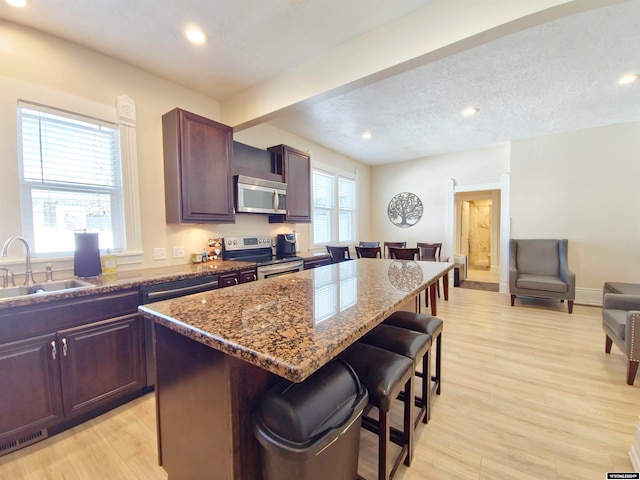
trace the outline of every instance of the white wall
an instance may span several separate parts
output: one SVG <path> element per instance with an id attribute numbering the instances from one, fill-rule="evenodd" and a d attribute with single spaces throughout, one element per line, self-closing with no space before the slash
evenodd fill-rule
<path id="1" fill-rule="evenodd" d="M 147 73 L 142 70 L 80 46 L 0 19 L 0 126 L 0 164 L 3 174 L 0 178 L 0 202 L 2 209 L 0 220 L 0 242 L 21 232 L 18 185 L 16 108 L 18 99 L 30 100 L 115 121 L 115 104 L 117 95 L 127 94 L 135 101 L 137 114 L 137 144 L 143 256 L 142 263 L 124 267 L 120 264 L 120 269 L 163 266 L 188 262 L 188 253 L 201 252 L 208 238 L 232 235 L 273 234 L 295 230 L 304 232 L 299 247 L 308 249 L 308 225 L 282 224 L 269 224 L 266 215 L 239 214 L 234 225 L 189 225 L 165 224 L 161 115 L 177 107 L 220 121 L 220 103 L 215 99 L 209 98 Z M 237 141 L 261 148 L 284 143 L 303 150 L 311 150 L 313 159 L 351 169 L 358 168 L 364 185 L 359 192 L 368 199 L 369 172 L 367 167 L 305 140 L 264 124 L 239 133 L 236 137 Z M 185 245 L 187 258 L 152 261 L 153 247 L 166 247 L 171 258 L 171 246 Z M 368 210 L 363 201 L 362 228 L 368 228 Z M 36 274 L 45 270 L 36 258 L 34 268 Z M 71 261 L 67 261 L 62 268 L 72 269 Z M 21 264 L 14 270 L 20 273 Z"/>
<path id="2" fill-rule="evenodd" d="M 591 290 L 595 300 L 599 300 L 604 281 L 640 282 L 640 217 L 637 211 L 637 200 L 640 176 L 640 121 L 513 142 L 511 149 L 511 237 L 516 238 L 569 238 L 569 263 L 576 276 L 577 287 Z"/>
<path id="3" fill-rule="evenodd" d="M 501 175 L 509 171 L 509 145 L 501 145 L 487 148 L 430 157 L 416 160 L 373 167 L 371 173 L 371 237 L 366 240 L 393 241 L 407 241 L 407 246 L 415 246 L 415 242 L 446 242 L 447 213 L 446 206 L 448 181 L 453 178 L 456 185 L 471 185 L 493 183 L 499 183 Z M 424 209 L 423 217 L 417 224 L 408 228 L 397 227 L 387 218 L 387 206 L 392 197 L 401 192 L 410 192 L 415 194 L 421 199 Z M 443 255 L 450 255 L 454 254 L 452 245 L 443 245 Z"/>
<path id="4" fill-rule="evenodd" d="M 640 121 L 517 141 L 507 145 L 376 167 L 372 169 L 372 236 L 381 241 L 406 240 L 411 245 L 416 241 L 438 241 L 445 238 L 447 219 L 445 208 L 446 181 L 454 177 L 456 185 L 497 183 L 501 174 L 510 172 L 510 225 L 512 238 L 569 238 L 569 265 L 576 274 L 576 303 L 599 305 L 601 301 L 602 287 L 605 281 L 640 283 L 640 219 L 635 207 L 640 175 Z M 386 207 L 392 196 L 403 191 L 415 192 L 422 200 L 425 207 L 423 219 L 416 225 L 407 229 L 396 228 L 387 218 Z"/>

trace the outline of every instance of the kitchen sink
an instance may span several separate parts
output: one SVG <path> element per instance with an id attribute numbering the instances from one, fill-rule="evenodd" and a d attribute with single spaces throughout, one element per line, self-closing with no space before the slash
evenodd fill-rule
<path id="1" fill-rule="evenodd" d="M 94 286 L 92 283 L 79 279 L 73 278 L 72 279 L 58 280 L 40 283 L 30 286 L 19 286 L 0 288 L 0 298 L 6 298 L 17 297 L 27 295 L 34 295 L 53 292 L 60 292 L 80 288 Z"/>

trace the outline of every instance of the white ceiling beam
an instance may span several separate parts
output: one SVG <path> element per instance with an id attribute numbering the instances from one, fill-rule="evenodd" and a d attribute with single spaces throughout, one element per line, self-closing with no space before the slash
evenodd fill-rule
<path id="1" fill-rule="evenodd" d="M 265 81 L 246 89 L 222 102 L 221 109 L 222 122 L 233 127 L 237 131 L 268 121 L 274 115 L 293 108 L 302 102 L 317 101 L 352 90 L 518 31 L 585 10 L 611 4 L 611 0 L 579 1 L 555 0 L 520 1 L 506 0 L 434 0 L 433 2 L 401 18 L 377 28 L 316 56 Z"/>

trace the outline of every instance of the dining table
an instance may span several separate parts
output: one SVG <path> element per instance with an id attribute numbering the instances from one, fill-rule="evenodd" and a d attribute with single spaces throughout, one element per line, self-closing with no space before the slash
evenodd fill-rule
<path id="1" fill-rule="evenodd" d="M 153 322 L 153 340 L 156 368 L 156 415 L 159 462 L 167 472 L 169 480 L 188 479 L 260 480 L 262 475 L 260 446 L 253 433 L 253 414 L 266 390 L 278 381 L 302 382 L 397 310 L 418 311 L 420 294 L 453 268 L 452 263 L 361 258 L 304 271 L 140 306 L 139 313 Z"/>

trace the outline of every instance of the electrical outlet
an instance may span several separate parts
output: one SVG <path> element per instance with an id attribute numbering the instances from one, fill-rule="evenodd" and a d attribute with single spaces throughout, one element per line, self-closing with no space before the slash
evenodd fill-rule
<path id="1" fill-rule="evenodd" d="M 168 257 L 167 256 L 166 248 L 154 248 L 153 251 L 153 256 L 154 260 L 164 260 Z"/>
<path id="2" fill-rule="evenodd" d="M 182 258 L 186 255 L 185 254 L 184 246 L 174 246 L 172 250 L 172 254 L 173 258 Z"/>

